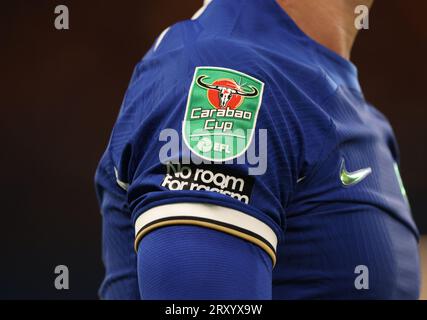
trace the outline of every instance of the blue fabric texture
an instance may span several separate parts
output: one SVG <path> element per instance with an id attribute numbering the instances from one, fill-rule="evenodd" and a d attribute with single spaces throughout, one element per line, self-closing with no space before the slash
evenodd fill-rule
<path id="1" fill-rule="evenodd" d="M 138 276 L 141 295 L 143 299 L 261 299 L 272 299 L 272 262 L 268 255 L 260 248 L 242 239 L 218 231 L 196 226 L 169 226 L 154 230 L 145 237 L 141 242 L 138 252 Z"/>

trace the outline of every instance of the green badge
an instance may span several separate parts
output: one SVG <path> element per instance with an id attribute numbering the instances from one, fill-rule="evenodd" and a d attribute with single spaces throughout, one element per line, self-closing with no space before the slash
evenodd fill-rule
<path id="1" fill-rule="evenodd" d="M 248 149 L 254 134 L 259 109 L 261 105 L 264 83 L 248 75 L 234 70 L 214 67 L 196 67 L 188 98 L 183 126 L 183 138 L 190 150 L 202 158 L 213 161 L 226 161 L 238 157 Z"/>

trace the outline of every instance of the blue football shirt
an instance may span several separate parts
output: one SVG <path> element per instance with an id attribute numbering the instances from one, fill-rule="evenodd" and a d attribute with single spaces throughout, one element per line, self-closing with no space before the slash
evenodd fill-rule
<path id="1" fill-rule="evenodd" d="M 96 176 L 96 186 L 103 218 L 103 253 L 106 275 L 99 294 L 104 298 L 140 298 L 135 250 L 146 235 L 158 228 L 170 225 L 195 225 L 217 230 L 243 239 L 264 250 L 274 263 L 272 286 L 274 299 L 417 299 L 419 290 L 418 232 L 414 223 L 399 172 L 398 146 L 388 120 L 364 99 L 354 65 L 304 34 L 274 0 L 213 0 L 197 18 L 176 24 L 165 31 L 135 69 L 107 148 L 100 162 Z"/>

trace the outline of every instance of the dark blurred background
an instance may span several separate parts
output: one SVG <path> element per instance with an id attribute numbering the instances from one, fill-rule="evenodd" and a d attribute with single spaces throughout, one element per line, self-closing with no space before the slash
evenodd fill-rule
<path id="1" fill-rule="evenodd" d="M 113 1 L 90 0 L 54 1 L 7 0 L 1 2 L 0 19 L 0 74 L 1 110 L 0 125 L 2 148 L 1 158 L 0 281 L 0 298 L 78 299 L 97 298 L 97 290 L 104 273 L 101 261 L 101 222 L 93 186 L 93 177 L 97 163 L 105 147 L 134 66 L 141 58 L 164 28 L 180 20 L 189 18 L 201 5 L 201 0 L 166 1 L 131 0 Z M 423 233 L 427 233 L 426 197 L 427 163 L 426 95 L 427 55 L 427 0 L 388 0 L 377 2 L 371 11 L 369 30 L 362 31 L 355 46 L 352 59 L 359 66 L 360 80 L 367 99 L 388 116 L 395 130 L 401 149 L 401 170 L 418 226 Z M 60 264 L 68 265 L 70 272 L 70 291 L 57 291 L 54 287 L 54 267 Z M 70 30 L 57 31 L 54 27 L 54 8 L 62 3 L 70 9 Z"/>

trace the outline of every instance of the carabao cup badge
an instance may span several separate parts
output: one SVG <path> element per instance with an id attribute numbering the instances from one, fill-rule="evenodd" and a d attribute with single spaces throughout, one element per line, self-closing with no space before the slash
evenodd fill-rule
<path id="1" fill-rule="evenodd" d="M 262 100 L 264 83 L 246 74 L 234 70 L 214 67 L 197 67 L 194 76 L 188 97 L 183 127 L 183 138 L 189 149 L 200 157 L 204 159 L 216 162 L 226 161 L 241 156 L 248 148 L 254 135 L 258 114 Z"/>

